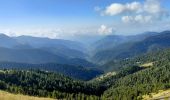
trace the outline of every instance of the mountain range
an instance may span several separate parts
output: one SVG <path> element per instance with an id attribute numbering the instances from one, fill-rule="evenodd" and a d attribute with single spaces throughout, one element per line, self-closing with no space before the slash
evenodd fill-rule
<path id="1" fill-rule="evenodd" d="M 98 69 L 106 72 L 111 71 L 116 71 L 121 68 L 116 69 L 118 68 L 114 66 L 113 66 L 115 62 L 119 62 L 120 60 L 127 59 L 146 53 L 154 51 L 158 51 L 170 47 L 170 31 L 165 31 L 161 32 L 147 32 L 140 34 L 127 36 L 117 35 L 110 35 L 103 37 L 98 38 L 92 42 L 92 40 L 90 43 L 86 44 L 84 40 L 80 40 L 76 41 L 60 39 L 55 39 L 36 37 L 27 36 L 11 37 L 8 36 L 3 34 L 0 34 L 0 62 L 24 63 L 29 64 L 42 64 L 53 63 L 57 64 L 66 65 L 77 66 L 72 68 L 75 68 L 81 66 L 80 68 L 86 68 L 89 70 L 94 69 Z M 92 75 L 94 76 L 98 75 L 97 73 L 96 75 Z"/>
<path id="2" fill-rule="evenodd" d="M 0 37 L 0 53 L 1 57 L 0 61 L 18 62 L 25 63 L 46 63 L 51 62 L 65 64 L 74 64 L 80 66 L 89 66 L 91 67 L 95 65 L 83 59 L 87 57 L 87 54 L 84 53 L 85 49 L 83 45 L 80 43 L 73 41 L 57 39 L 42 38 L 26 36 L 13 37 L 9 37 L 3 34 L 1 34 Z M 83 64 L 78 64 L 81 62 L 86 62 Z"/>
<path id="3" fill-rule="evenodd" d="M 128 36 L 114 35 L 110 35 L 96 40 L 88 44 L 88 45 L 80 41 L 75 41 L 58 39 L 54 39 L 34 37 L 25 36 L 15 37 L 11 37 L 4 35 L 0 35 L 1 40 L 0 41 L 0 89 L 10 92 L 15 93 L 27 94 L 28 95 L 49 97 L 57 99 L 68 99 L 83 100 L 87 99 L 94 100 L 142 100 L 145 95 L 152 95 L 153 93 L 157 93 L 161 90 L 168 90 L 170 87 L 170 62 L 170 31 L 165 31 L 161 32 L 146 32 L 142 34 Z"/>
<path id="4" fill-rule="evenodd" d="M 137 55 L 138 55 L 152 51 L 159 50 L 159 49 L 168 48 L 170 45 L 170 31 L 166 31 L 158 33 L 156 32 L 146 32 L 146 33 L 133 36 L 124 36 L 120 38 L 120 35 L 118 38 L 114 39 L 115 37 L 109 40 L 112 40 L 108 42 L 106 42 L 106 41 L 108 37 L 104 38 L 102 43 L 104 43 L 104 44 L 97 46 L 102 48 L 97 48 L 98 51 L 95 53 L 94 54 L 92 58 L 92 61 L 96 62 L 100 62 L 98 63 L 101 64 L 101 65 L 106 63 L 107 62 L 120 59 L 128 59 L 129 57 L 133 57 Z M 114 41 L 115 39 L 116 41 L 116 42 Z M 102 41 L 101 39 L 100 41 Z"/>

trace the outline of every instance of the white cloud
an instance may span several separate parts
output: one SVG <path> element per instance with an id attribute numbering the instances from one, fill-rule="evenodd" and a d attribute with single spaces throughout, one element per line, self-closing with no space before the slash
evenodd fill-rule
<path id="1" fill-rule="evenodd" d="M 133 3 L 128 3 L 126 4 L 126 8 L 127 10 L 132 12 L 133 11 L 137 13 L 141 12 L 142 10 L 142 5 L 138 2 L 131 2 Z"/>
<path id="2" fill-rule="evenodd" d="M 102 12 L 103 15 L 108 16 L 106 15 L 110 16 L 114 16 L 118 15 L 120 16 L 122 21 L 126 23 L 136 22 L 139 23 L 148 23 L 153 21 L 157 21 L 165 19 L 169 14 L 169 13 L 166 9 L 161 6 L 160 0 L 148 0 L 144 1 L 144 3 L 134 1 L 136 2 L 133 2 L 124 4 L 118 3 L 113 3 L 105 8 Z"/>
<path id="3" fill-rule="evenodd" d="M 138 2 L 131 2 L 133 3 L 122 4 L 118 3 L 114 3 L 107 7 L 106 8 L 104 12 L 103 11 L 104 15 L 108 15 L 112 16 L 124 13 L 130 13 L 134 12 L 137 13 L 141 12 L 142 8 L 141 10 L 141 4 Z"/>
<path id="4" fill-rule="evenodd" d="M 127 23 L 131 22 L 134 18 L 131 16 L 123 16 L 122 19 L 123 22 Z"/>
<path id="5" fill-rule="evenodd" d="M 113 16 L 114 15 L 120 14 L 124 12 L 125 10 L 125 9 L 124 5 L 116 3 L 112 4 L 106 8 L 106 11 L 105 9 L 104 14 Z"/>
<path id="6" fill-rule="evenodd" d="M 113 28 L 109 27 L 108 27 L 105 25 L 101 25 L 99 29 L 98 28 L 98 33 L 101 35 L 108 35 L 112 33 L 113 33 Z"/>
<path id="7" fill-rule="evenodd" d="M 59 28 L 29 28 L 25 29 L 17 28 L 7 28 L 9 29 L 4 28 L 0 28 L 0 33 L 3 33 L 9 36 L 18 36 L 25 35 L 29 36 L 42 37 L 54 38 L 58 38 L 62 36 L 63 30 L 62 30 Z"/>
<path id="8" fill-rule="evenodd" d="M 156 14 L 162 12 L 163 10 L 161 7 L 159 0 L 147 0 L 144 4 L 144 10 L 149 13 L 154 14 Z"/>
<path id="9" fill-rule="evenodd" d="M 122 21 L 125 23 L 147 23 L 152 22 L 152 16 L 147 15 L 149 16 L 139 15 L 141 14 L 134 16 L 124 16 L 122 17 Z"/>
<path id="10" fill-rule="evenodd" d="M 72 37 L 77 36 L 89 36 L 106 35 L 111 34 L 113 31 L 114 30 L 110 27 L 105 26 L 107 25 L 101 25 L 100 28 L 97 26 L 78 27 L 77 29 L 77 27 L 73 28 L 63 28 L 49 27 L 51 28 L 47 27 L 28 27 L 24 28 L 16 27 L 15 28 L 13 27 L 5 28 L 1 26 L 0 27 L 0 33 L 3 33 L 9 36 L 13 36 L 14 37 L 24 35 L 28 36 L 41 37 L 55 38 L 59 38 L 63 39 Z"/>

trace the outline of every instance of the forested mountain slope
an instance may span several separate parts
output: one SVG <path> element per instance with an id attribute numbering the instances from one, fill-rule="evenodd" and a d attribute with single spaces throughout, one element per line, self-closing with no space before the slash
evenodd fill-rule
<path id="1" fill-rule="evenodd" d="M 31 70 L 27 71 L 19 70 L 1 70 L 0 73 L 0 88 L 1 90 L 5 90 L 9 92 L 16 93 L 20 93 L 24 94 L 29 95 L 44 97 L 48 97 L 60 99 L 73 99 L 84 98 L 82 99 L 89 98 L 94 98 L 94 100 L 98 100 L 96 99 L 100 97 L 94 96 L 102 94 L 100 92 L 102 88 L 96 87 L 95 85 L 86 83 L 81 81 L 71 79 L 71 78 L 63 76 L 63 75 L 52 73 L 41 71 L 36 70 L 38 71 Z"/>
<path id="2" fill-rule="evenodd" d="M 107 49 L 96 53 L 93 58 L 94 62 L 100 62 L 102 64 L 107 63 L 105 62 L 111 61 L 117 59 L 123 59 L 131 57 L 138 56 L 139 54 L 143 54 L 145 53 L 154 51 L 166 48 L 169 48 L 170 46 L 170 31 L 165 31 L 160 33 L 159 33 L 149 36 L 144 39 L 140 41 L 132 41 L 121 44 L 113 48 Z"/>
<path id="3" fill-rule="evenodd" d="M 146 32 L 144 33 L 143 33 L 135 35 L 126 35 L 128 36 L 120 35 L 109 35 L 102 38 L 96 41 L 91 45 L 93 49 L 93 53 L 95 53 L 106 50 L 115 48 L 116 47 L 124 43 L 132 42 L 136 42 L 141 41 L 147 38 L 148 37 L 153 36 L 159 33 L 155 32 Z"/>
<path id="4" fill-rule="evenodd" d="M 169 50 L 168 47 L 167 49 L 159 50 L 151 52 L 145 53 L 146 54 L 141 54 L 135 57 L 127 58 L 129 59 L 117 60 L 109 61 L 109 62 L 99 67 L 99 69 L 104 70 L 106 72 L 114 71 L 118 71 L 122 69 L 123 67 L 134 66 L 134 65 L 141 66 L 143 64 L 152 63 L 161 59 L 162 59 L 163 55 L 164 57 L 169 56 L 168 54 Z M 166 59 L 165 57 L 164 59 Z"/>
<path id="5" fill-rule="evenodd" d="M 65 64 L 78 66 L 93 67 L 96 65 L 92 63 L 91 63 L 84 59 L 78 58 L 70 58 L 56 55 L 48 51 L 47 51 L 40 49 L 13 49 L 0 47 L 0 52 L 1 58 L 0 56 L 0 61 L 6 61 L 10 62 L 27 63 L 35 64 L 48 63 L 54 63 Z"/>
<path id="6" fill-rule="evenodd" d="M 98 99 L 105 100 L 109 99 L 114 100 L 123 100 L 121 99 L 133 100 L 142 99 L 143 95 L 158 91 L 159 90 L 165 90 L 170 88 L 170 62 L 170 49 L 166 49 L 168 50 L 154 52 L 139 56 L 134 58 L 128 63 L 123 63 L 125 64 L 120 71 L 116 72 L 116 74 L 110 77 L 107 77 L 102 80 L 95 80 L 84 82 L 69 78 L 59 74 L 48 72 L 37 70 L 38 71 L 32 70 L 1 70 L 0 73 L 0 89 L 8 91 L 14 93 L 21 93 L 29 95 L 33 95 L 56 98 L 64 99 L 78 99 L 82 100 L 91 98 L 93 100 L 100 100 Z M 153 64 L 148 64 L 149 66 L 148 67 L 146 63 L 150 63 L 148 62 L 153 62 Z"/>
<path id="7" fill-rule="evenodd" d="M 89 80 L 103 73 L 104 72 L 96 69 L 88 68 L 87 68 L 80 66 L 67 65 L 63 64 L 52 63 L 40 64 L 34 64 L 22 63 L 6 62 L 0 62 L 0 69 L 12 69 L 27 70 L 33 69 L 38 70 L 53 72 L 63 74 L 67 76 L 71 77 L 75 79 L 84 80 Z"/>
<path id="8" fill-rule="evenodd" d="M 169 49 L 164 51 L 155 53 L 152 54 L 147 57 L 146 55 L 145 58 L 149 58 L 146 60 L 150 60 L 154 61 L 154 62 L 153 66 L 137 72 L 133 74 L 131 74 L 121 78 L 114 82 L 114 83 L 111 88 L 110 88 L 104 92 L 104 98 L 106 98 L 116 100 L 123 100 L 121 99 L 134 100 L 141 99 L 142 97 L 142 95 L 148 94 L 152 92 L 155 92 L 159 90 L 169 89 L 170 87 L 170 66 L 170 51 Z"/>

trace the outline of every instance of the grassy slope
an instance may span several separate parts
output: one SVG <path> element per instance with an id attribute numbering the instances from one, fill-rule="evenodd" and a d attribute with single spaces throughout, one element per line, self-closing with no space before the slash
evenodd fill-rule
<path id="1" fill-rule="evenodd" d="M 20 94 L 13 94 L 3 91 L 0 90 L 0 100 L 53 100 L 55 99 L 48 98 L 44 98 L 38 97 L 28 96 Z"/>
<path id="2" fill-rule="evenodd" d="M 150 93 L 150 95 L 145 95 L 143 96 L 143 100 L 156 100 L 165 99 L 166 100 L 166 99 L 169 100 L 170 99 L 170 90 L 161 90 L 157 93 Z M 168 99 L 168 98 L 169 98 L 169 99 Z"/>

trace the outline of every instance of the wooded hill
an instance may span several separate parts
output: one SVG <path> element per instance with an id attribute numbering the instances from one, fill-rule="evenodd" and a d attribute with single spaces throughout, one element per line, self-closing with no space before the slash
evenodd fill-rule
<path id="1" fill-rule="evenodd" d="M 170 51 L 169 49 L 162 51 L 154 52 L 137 57 L 131 59 L 127 59 L 132 63 L 125 64 L 125 66 L 113 76 L 104 78 L 103 80 L 98 81 L 94 79 L 95 80 L 84 82 L 86 81 L 81 81 L 70 78 L 59 74 L 48 72 L 37 70 L 28 70 L 30 71 L 22 70 L 1 70 L 0 73 L 0 88 L 9 92 L 16 93 L 20 93 L 30 95 L 48 97 L 49 97 L 61 99 L 67 98 L 65 99 L 88 100 L 106 100 L 110 99 L 115 100 L 120 100 L 124 99 L 129 100 L 133 100 L 142 99 L 142 95 L 148 94 L 152 92 L 156 92 L 159 90 L 169 89 L 170 87 Z M 144 67 L 143 64 L 150 63 L 148 62 L 153 62 L 153 66 Z"/>

